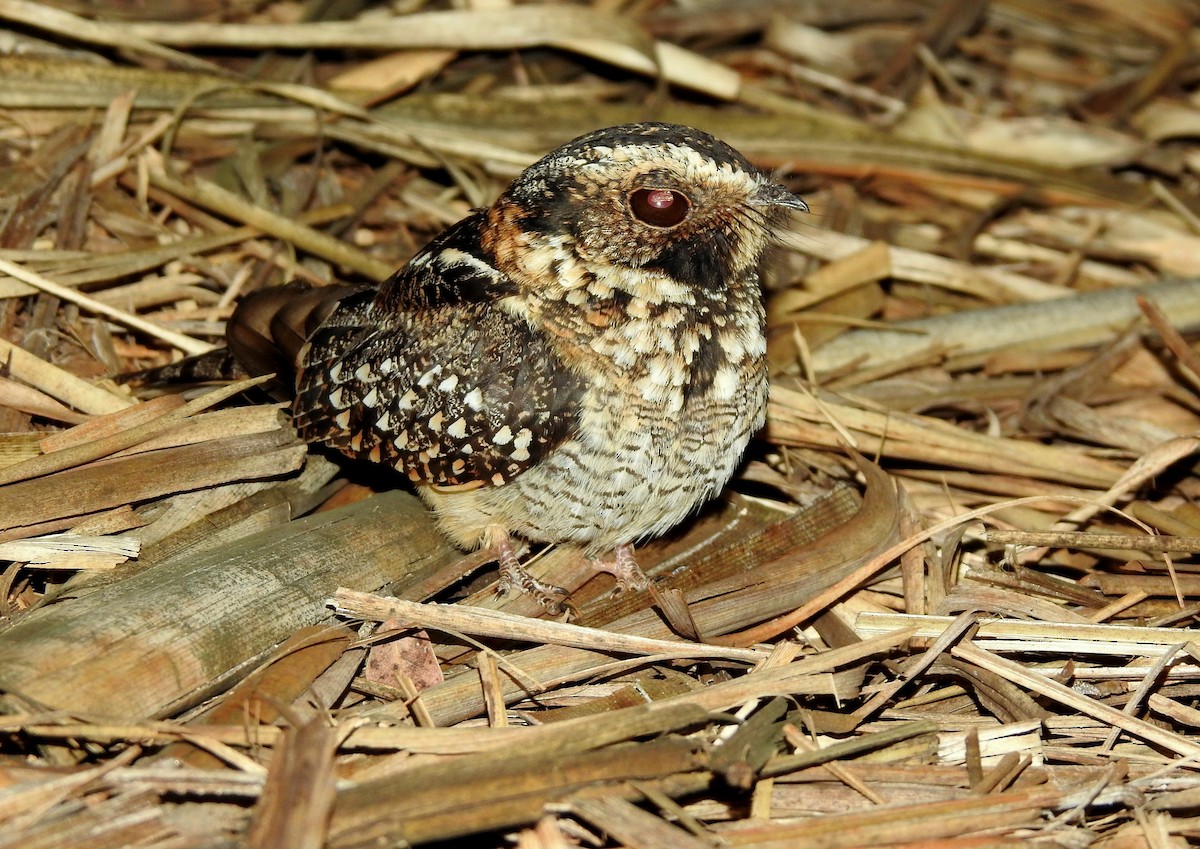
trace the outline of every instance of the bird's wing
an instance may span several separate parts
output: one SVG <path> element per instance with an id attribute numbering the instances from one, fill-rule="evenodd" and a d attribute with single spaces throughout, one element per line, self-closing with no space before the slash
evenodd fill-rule
<path id="1" fill-rule="evenodd" d="M 359 292 L 342 299 L 301 349 L 294 414 L 298 426 L 305 438 L 326 442 L 347 454 L 393 465 L 414 480 L 440 487 L 502 485 L 532 465 L 574 432 L 582 388 L 580 377 L 565 368 L 544 337 L 502 306 L 514 290 L 510 280 L 492 266 L 479 247 L 479 213 L 448 230 L 375 292 Z"/>

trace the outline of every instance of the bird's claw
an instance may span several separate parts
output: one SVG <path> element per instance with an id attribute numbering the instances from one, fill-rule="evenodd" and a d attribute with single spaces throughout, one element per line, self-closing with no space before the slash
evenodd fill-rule
<path id="1" fill-rule="evenodd" d="M 514 590 L 532 596 L 550 615 L 558 615 L 565 610 L 565 601 L 569 593 L 566 589 L 539 580 L 530 574 L 520 562 L 515 552 L 509 544 L 500 545 L 498 560 L 500 574 L 497 586 L 497 595 L 506 595 Z"/>
<path id="2" fill-rule="evenodd" d="M 597 571 L 606 572 L 612 575 L 616 580 L 615 592 L 622 593 L 629 591 L 643 591 L 649 588 L 651 582 L 638 565 L 633 555 L 632 546 L 627 544 L 616 547 L 612 562 L 596 559 L 592 559 L 592 565 Z"/>

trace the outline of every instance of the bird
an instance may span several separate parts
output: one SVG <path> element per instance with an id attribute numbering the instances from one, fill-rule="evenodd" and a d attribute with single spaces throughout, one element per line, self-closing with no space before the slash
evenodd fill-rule
<path id="1" fill-rule="evenodd" d="M 249 374 L 275 373 L 293 396 L 291 414 L 301 437 L 358 459 L 392 467 L 409 479 L 450 541 L 464 550 L 487 549 L 499 564 L 501 590 L 520 588 L 552 608 L 561 591 L 530 576 L 519 560 L 527 544 L 573 544 L 626 587 L 645 588 L 632 548 L 675 527 L 721 491 L 738 468 L 751 437 L 764 425 L 768 391 L 764 305 L 759 276 L 761 259 L 789 211 L 807 211 L 806 202 L 754 167 L 740 152 L 708 133 L 683 125 L 649 122 L 600 128 L 561 145 L 521 172 L 490 207 L 477 209 L 440 234 L 381 285 L 312 287 L 296 284 L 264 289 L 243 298 L 227 324 L 227 348 Z"/>

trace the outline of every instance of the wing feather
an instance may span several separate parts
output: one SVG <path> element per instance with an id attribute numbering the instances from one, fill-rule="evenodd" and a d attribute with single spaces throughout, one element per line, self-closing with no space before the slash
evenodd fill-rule
<path id="1" fill-rule="evenodd" d="M 294 415 L 304 437 L 327 443 L 352 456 L 393 465 L 414 480 L 440 487 L 504 484 L 535 463 L 575 431 L 583 381 L 565 367 L 545 339 L 503 305 L 515 288 L 480 250 L 478 213 L 446 232 L 375 292 L 357 292 L 340 301 L 301 350 Z"/>

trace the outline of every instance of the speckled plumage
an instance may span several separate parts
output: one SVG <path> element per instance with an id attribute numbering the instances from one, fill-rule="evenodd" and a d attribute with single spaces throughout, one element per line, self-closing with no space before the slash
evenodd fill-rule
<path id="1" fill-rule="evenodd" d="M 663 124 L 634 124 L 592 132 L 552 152 L 524 172 L 490 208 L 473 213 L 437 238 L 377 290 L 295 293 L 291 310 L 305 317 L 307 342 L 286 346 L 296 365 L 294 416 L 303 435 L 354 456 L 394 466 L 412 479 L 450 538 L 464 548 L 504 545 L 510 534 L 535 542 L 578 543 L 593 556 L 663 533 L 721 490 L 735 470 L 749 439 L 764 421 L 767 391 L 764 316 L 756 266 L 786 208 L 805 209 L 800 200 L 761 175 L 734 149 L 698 130 Z M 231 347 L 238 353 L 237 327 L 272 325 L 251 298 L 231 322 Z"/>

